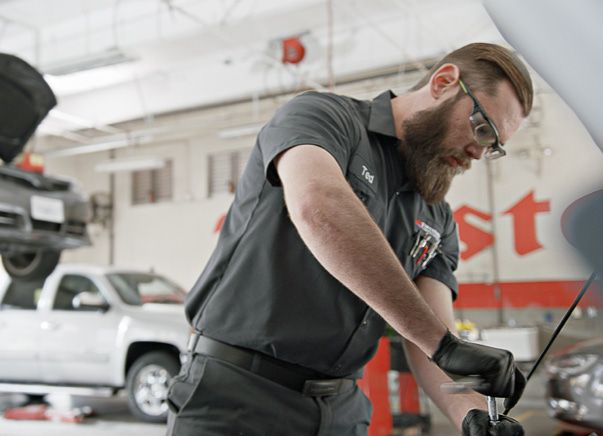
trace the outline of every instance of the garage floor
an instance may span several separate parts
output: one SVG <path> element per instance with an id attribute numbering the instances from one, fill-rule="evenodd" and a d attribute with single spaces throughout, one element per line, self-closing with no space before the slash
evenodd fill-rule
<path id="1" fill-rule="evenodd" d="M 73 400 L 76 405 L 91 405 L 98 416 L 91 418 L 87 418 L 83 424 L 73 424 L 49 422 L 39 422 L 13 421 L 0 418 L 0 436 L 36 436 L 42 434 L 46 436 L 97 436 L 104 435 L 121 436 L 131 435 L 160 436 L 165 434 L 165 425 L 145 424 L 137 421 L 129 414 L 125 397 L 106 399 L 96 399 L 88 397 L 79 397 Z M 544 389 L 542 376 L 537 374 L 529 384 L 521 401 L 514 411 L 514 417 L 523 423 L 528 435 L 548 436 L 553 435 L 559 431 L 559 425 L 547 416 L 544 404 Z M 432 419 L 432 428 L 429 434 L 438 436 L 458 434 L 455 430 L 435 407 L 431 407 Z M 0 410 L 3 410 L 23 398 L 15 395 L 0 395 Z M 404 432 L 396 432 L 397 435 L 417 435 L 421 433 L 409 430 Z"/>

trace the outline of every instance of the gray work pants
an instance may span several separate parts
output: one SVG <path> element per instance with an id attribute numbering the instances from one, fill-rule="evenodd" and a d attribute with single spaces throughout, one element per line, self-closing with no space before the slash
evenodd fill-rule
<path id="1" fill-rule="evenodd" d="M 167 436 L 349 436 L 366 436 L 372 408 L 369 400 L 357 386 L 333 396 L 323 397 L 309 397 L 236 366 L 204 355 L 196 355 L 184 364 L 179 374 L 173 380 L 168 393 L 169 414 Z"/>

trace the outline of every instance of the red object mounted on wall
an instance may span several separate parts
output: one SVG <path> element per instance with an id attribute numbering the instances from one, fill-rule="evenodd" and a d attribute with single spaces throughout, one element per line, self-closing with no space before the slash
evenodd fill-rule
<path id="1" fill-rule="evenodd" d="M 305 55 L 305 48 L 301 41 L 299 37 L 290 37 L 282 40 L 282 63 L 298 64 L 304 59 Z"/>

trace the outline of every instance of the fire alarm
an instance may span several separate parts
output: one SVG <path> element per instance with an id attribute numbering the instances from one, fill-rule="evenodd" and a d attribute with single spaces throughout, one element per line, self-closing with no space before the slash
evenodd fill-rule
<path id="1" fill-rule="evenodd" d="M 304 59 L 305 55 L 305 48 L 301 41 L 299 37 L 290 37 L 282 40 L 282 63 L 298 64 Z"/>

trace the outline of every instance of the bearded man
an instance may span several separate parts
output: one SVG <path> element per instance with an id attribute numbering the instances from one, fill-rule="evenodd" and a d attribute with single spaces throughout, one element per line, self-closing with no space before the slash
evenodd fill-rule
<path id="1" fill-rule="evenodd" d="M 468 343 L 455 338 L 452 305 L 458 289 L 454 274 L 458 260 L 458 238 L 450 207 L 444 200 L 454 176 L 470 168 L 472 159 L 504 157 L 506 143 L 532 109 L 533 89 L 527 69 L 513 53 L 497 45 L 477 43 L 460 48 L 444 57 L 407 93 L 397 96 L 388 90 L 369 102 L 329 93 L 307 92 L 285 104 L 260 132 L 211 259 L 188 296 L 185 311 L 195 332 L 191 337 L 188 360 L 170 387 L 168 435 L 366 435 L 371 413 L 371 403 L 355 383 L 366 363 L 370 360 L 387 323 L 406 339 L 408 359 L 418 382 L 455 425 L 467 435 L 522 435 L 521 424 L 503 415 L 499 424 L 491 429 L 484 395 L 506 397 L 507 410 L 517 402 L 526 383 L 509 352 Z M 439 387 L 450 380 L 448 374 L 479 375 L 485 382 L 471 394 L 451 397 Z"/>

